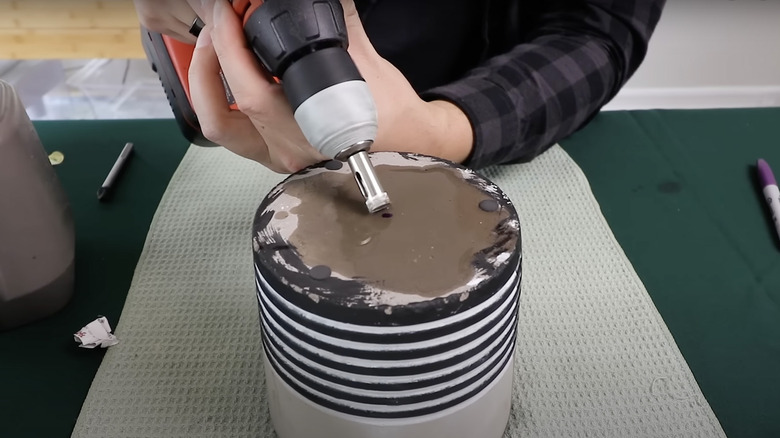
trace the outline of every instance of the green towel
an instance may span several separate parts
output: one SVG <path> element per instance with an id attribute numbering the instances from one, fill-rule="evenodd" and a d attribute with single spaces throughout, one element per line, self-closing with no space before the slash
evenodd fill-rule
<path id="1" fill-rule="evenodd" d="M 109 349 L 93 382 L 74 430 L 73 437 L 275 437 L 264 398 L 259 327 L 253 280 L 250 237 L 252 218 L 264 195 L 283 177 L 221 149 L 190 148 L 173 178 L 156 213 L 115 333 L 121 342 Z M 514 401 L 506 437 L 568 436 L 662 436 L 713 437 L 725 435 L 646 291 L 605 222 L 584 175 L 563 150 L 556 146 L 528 164 L 492 168 L 483 173 L 511 197 L 520 215 L 523 238 L 524 268 L 515 366 Z"/>

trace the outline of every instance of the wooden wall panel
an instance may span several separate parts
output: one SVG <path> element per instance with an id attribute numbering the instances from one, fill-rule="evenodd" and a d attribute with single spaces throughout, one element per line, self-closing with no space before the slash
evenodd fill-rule
<path id="1" fill-rule="evenodd" d="M 132 0 L 0 0 L 0 59 L 57 59 L 80 58 L 145 58 L 141 44 L 139 26 Z"/>

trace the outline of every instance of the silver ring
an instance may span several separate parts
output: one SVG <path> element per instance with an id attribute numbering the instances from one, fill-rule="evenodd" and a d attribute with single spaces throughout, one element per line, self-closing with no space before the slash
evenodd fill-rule
<path id="1" fill-rule="evenodd" d="M 205 25 L 203 21 L 202 21 L 200 17 L 196 16 L 191 25 L 190 30 L 189 28 L 189 33 L 196 37 L 198 37 L 200 33 Z"/>

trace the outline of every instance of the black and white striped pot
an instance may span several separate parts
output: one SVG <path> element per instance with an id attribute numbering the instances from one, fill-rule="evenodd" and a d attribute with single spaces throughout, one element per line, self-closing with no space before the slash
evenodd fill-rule
<path id="1" fill-rule="evenodd" d="M 493 184 L 478 175 L 451 163 L 419 155 L 378 153 L 371 157 L 392 199 L 404 195 L 393 191 L 393 169 L 403 169 L 407 177 L 412 172 L 452 172 L 457 190 L 476 191 L 478 197 L 494 201 L 493 208 L 472 211 L 464 217 L 487 223 L 493 229 L 485 247 L 475 248 L 468 263 L 474 274 L 459 287 L 436 294 L 382 289 L 389 283 L 358 275 L 342 276 L 336 267 L 311 266 L 302 248 L 317 244 L 323 234 L 311 233 L 297 237 L 302 241 L 296 244 L 293 232 L 307 220 L 296 207 L 316 196 L 324 183 L 311 184 L 321 173 L 332 172 L 351 178 L 347 167 L 315 166 L 288 178 L 269 193 L 256 214 L 253 237 L 256 285 L 262 331 L 267 390 L 272 421 L 280 438 L 315 437 L 411 437 L 501 437 L 509 416 L 521 272 L 520 230 L 517 215 L 509 199 Z M 434 230 L 411 230 L 420 246 Z M 292 194 L 291 184 L 305 184 L 312 190 Z M 323 213 L 321 219 L 324 231 L 337 226 Z M 454 205 L 446 200 L 436 200 L 456 209 L 481 207 Z M 431 276 L 448 275 L 438 264 L 439 272 L 429 272 Z M 453 235 L 450 239 L 465 239 L 469 236 Z M 465 230 L 472 228 L 459 216 Z"/>

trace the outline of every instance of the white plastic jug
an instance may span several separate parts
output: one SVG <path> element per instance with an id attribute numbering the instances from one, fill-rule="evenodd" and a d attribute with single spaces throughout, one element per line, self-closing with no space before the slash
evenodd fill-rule
<path id="1" fill-rule="evenodd" d="M 72 297 L 74 286 L 75 234 L 72 213 L 64 191 L 35 130 L 17 94 L 9 84 L 0 81 L 0 330 L 10 329 L 46 317 L 60 310 Z"/>

